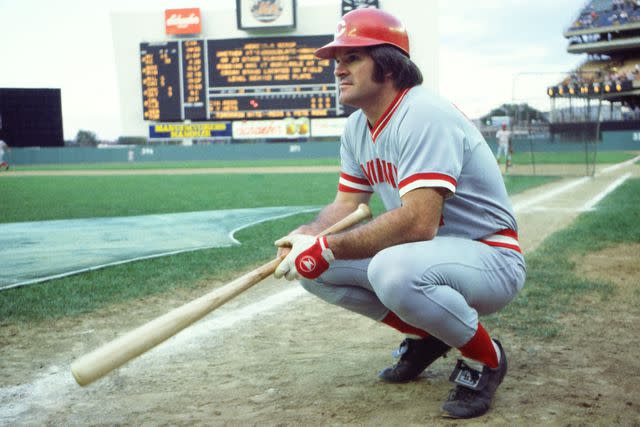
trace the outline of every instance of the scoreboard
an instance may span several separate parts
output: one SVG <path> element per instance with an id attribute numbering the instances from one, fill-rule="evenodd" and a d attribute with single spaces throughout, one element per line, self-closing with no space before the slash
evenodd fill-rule
<path id="1" fill-rule="evenodd" d="M 334 39 L 331 35 L 324 36 L 289 36 L 262 38 L 246 38 L 215 40 L 187 40 L 140 44 L 141 75 L 144 119 L 152 121 L 277 119 L 291 117 L 344 117 L 354 110 L 338 103 L 338 87 L 334 73 L 334 63 L 330 60 L 316 58 L 312 52 Z"/>

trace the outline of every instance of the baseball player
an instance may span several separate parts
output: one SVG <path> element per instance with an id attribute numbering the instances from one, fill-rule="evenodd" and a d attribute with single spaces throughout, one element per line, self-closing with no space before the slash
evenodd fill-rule
<path id="1" fill-rule="evenodd" d="M 5 150 L 10 150 L 10 148 L 1 138 L 0 140 L 0 168 L 1 170 L 3 166 L 7 171 L 9 168 L 9 164 L 3 160 L 4 156 Z"/>
<path id="2" fill-rule="evenodd" d="M 343 16 L 333 41 L 315 52 L 317 57 L 335 59 L 335 74 L 340 84 L 340 102 L 360 108 L 350 116 L 341 140 L 341 171 L 336 198 L 310 223 L 303 225 L 276 242 L 279 255 L 287 255 L 275 271 L 275 276 L 300 280 L 304 288 L 324 300 L 388 325 L 408 335 L 397 352 L 400 361 L 379 373 L 381 380 L 396 383 L 414 380 L 427 366 L 455 347 L 467 359 L 458 361 L 451 376 L 455 386 L 443 406 L 445 415 L 458 418 L 475 417 L 486 413 L 507 370 L 507 357 L 500 342 L 493 339 L 478 320 L 478 316 L 495 312 L 507 305 L 524 285 L 525 263 L 518 243 L 517 226 L 498 166 L 491 150 L 473 124 L 450 103 L 420 86 L 423 75 L 410 59 L 408 37 L 401 21 L 380 9 L 357 9 Z M 360 203 L 368 203 L 373 192 L 382 199 L 387 211 L 368 223 L 344 232 L 317 239 L 313 236 L 327 225 L 347 215 Z"/>
<path id="3" fill-rule="evenodd" d="M 505 157 L 505 171 L 510 167 L 511 159 L 510 146 L 511 132 L 507 128 L 507 124 L 502 124 L 500 129 L 496 133 L 497 142 L 496 157 L 498 164 L 503 156 Z"/>

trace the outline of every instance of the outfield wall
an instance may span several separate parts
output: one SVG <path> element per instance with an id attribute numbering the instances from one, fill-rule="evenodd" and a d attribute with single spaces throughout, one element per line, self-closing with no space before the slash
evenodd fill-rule
<path id="1" fill-rule="evenodd" d="M 237 143 L 184 146 L 176 145 L 160 145 L 122 146 L 110 148 L 75 147 L 51 148 L 16 148 L 5 154 L 5 159 L 15 165 L 98 163 L 156 162 L 171 161 L 201 161 L 270 160 L 339 158 L 339 142 L 294 142 L 292 143 Z M 561 152 L 584 151 L 586 144 L 578 142 L 551 141 L 547 139 L 515 139 L 514 144 L 515 150 L 521 152 L 529 151 L 540 152 Z M 597 145 L 597 151 L 640 151 L 640 134 L 635 132 L 603 132 L 603 141 Z M 496 144 L 495 139 L 489 138 L 487 142 L 495 152 Z"/>
<path id="2" fill-rule="evenodd" d="M 93 163 L 161 162 L 166 161 L 212 161 L 257 160 L 306 159 L 339 158 L 339 144 L 335 142 L 317 142 L 313 143 L 259 143 L 195 145 L 191 146 L 167 145 L 128 146 L 115 148 L 73 147 L 59 148 L 36 148 L 14 149 L 5 156 L 11 164 L 22 165 Z"/>

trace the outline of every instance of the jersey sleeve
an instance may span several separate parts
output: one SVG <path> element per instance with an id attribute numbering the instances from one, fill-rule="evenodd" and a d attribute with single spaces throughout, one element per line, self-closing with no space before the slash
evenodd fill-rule
<path id="1" fill-rule="evenodd" d="M 341 160 L 341 171 L 338 186 L 338 190 L 343 192 L 358 193 L 372 193 L 373 189 L 360 167 L 348 142 L 348 138 L 343 135 L 341 142 L 340 154 Z"/>
<path id="2" fill-rule="evenodd" d="M 456 192 L 457 182 L 461 171 L 465 140 L 464 130 L 458 125 L 459 119 L 453 115 L 437 111 L 425 122 L 424 114 L 418 114 L 414 111 L 408 115 L 403 122 L 403 126 L 398 131 L 399 153 L 398 176 L 400 197 L 415 189 L 425 187 L 446 189 L 449 198 Z"/>

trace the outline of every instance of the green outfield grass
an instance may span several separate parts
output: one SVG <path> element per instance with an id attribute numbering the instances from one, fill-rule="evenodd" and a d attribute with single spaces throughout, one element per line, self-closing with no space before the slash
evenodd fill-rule
<path id="1" fill-rule="evenodd" d="M 179 161 L 119 163 L 90 163 L 68 164 L 34 165 L 12 165 L 12 170 L 23 171 L 84 170 L 133 170 L 166 169 L 210 168 L 243 167 L 298 166 L 340 166 L 339 158 L 325 158 L 323 159 L 260 160 L 234 161 Z M 534 152 L 535 163 L 544 164 L 585 164 L 585 154 L 582 150 L 573 152 Z M 597 153 L 596 164 L 604 164 L 617 163 L 634 158 L 637 154 L 619 151 L 604 151 Z M 523 149 L 513 155 L 514 163 L 525 164 L 531 163 L 532 159 L 531 153 Z"/>
<path id="2" fill-rule="evenodd" d="M 583 164 L 587 163 L 585 151 L 565 152 L 536 152 L 532 153 L 521 148 L 522 151 L 517 152 L 512 155 L 513 162 L 517 164 L 529 164 L 534 162 L 537 164 Z M 620 151 L 604 151 L 595 153 L 595 164 L 610 164 L 619 163 L 636 157 L 638 153 L 632 153 Z M 594 153 L 589 153 L 588 163 L 594 162 Z"/>
<path id="3" fill-rule="evenodd" d="M 271 174 L 124 176 L 101 176 L 17 177 L 3 180 L 0 186 L 0 222 L 9 222 L 120 216 L 289 205 L 324 205 L 333 199 L 337 185 L 335 173 L 321 174 Z M 276 254 L 272 242 L 297 225 L 310 220 L 313 214 L 306 214 L 257 225 L 239 232 L 235 237 L 243 244 L 238 247 L 204 250 L 125 264 L 44 283 L 0 292 L 0 319 L 6 322 L 39 320 L 88 312 L 107 305 L 162 292 L 174 288 L 188 288 L 200 286 L 208 280 L 228 280 L 237 276 L 238 271 L 245 271 L 270 259 Z M 511 194 L 548 182 L 552 177 L 506 177 L 506 184 Z M 383 210 L 380 200 L 374 197 L 371 209 L 377 214 Z"/>
<path id="4" fill-rule="evenodd" d="M 587 294 L 597 295 L 604 302 L 616 289 L 609 283 L 587 279 L 576 274 L 576 266 L 574 260 L 585 254 L 623 243 L 640 243 L 640 178 L 628 181 L 600 203 L 595 211 L 584 213 L 568 228 L 552 235 L 539 249 L 527 256 L 528 273 L 525 287 L 518 297 L 503 311 L 488 318 L 486 323 L 523 334 L 544 338 L 554 337 L 561 332 L 558 318 L 568 312 L 598 315 L 598 306 L 581 304 Z M 640 304 L 640 288 L 635 294 L 636 301 Z"/>
<path id="5" fill-rule="evenodd" d="M 11 222 L 137 215 L 290 205 L 322 205 L 332 200 L 337 188 L 337 174 L 326 173 L 322 174 L 241 174 L 219 175 L 171 175 L 79 176 L 28 176 L 3 180 L 0 186 L 0 222 Z M 552 177 L 534 177 L 510 176 L 504 179 L 511 195 L 529 188 L 551 181 Z M 374 203 L 374 208 L 380 209 L 379 203 Z"/>
<path id="6" fill-rule="evenodd" d="M 18 165 L 12 166 L 12 170 L 27 171 L 70 170 L 137 170 L 160 169 L 182 169 L 205 168 L 220 168 L 239 167 L 243 168 L 262 167 L 290 166 L 294 167 L 298 166 L 339 166 L 340 162 L 338 158 L 323 158 L 319 159 L 262 160 L 230 161 L 213 160 L 209 161 L 176 161 L 154 162 L 114 163 L 90 163 L 68 164 L 34 165 Z"/>
<path id="7" fill-rule="evenodd" d="M 0 186 L 0 222 L 9 222 L 137 215 L 290 205 L 306 205 L 321 204 L 334 195 L 337 187 L 337 174 L 231 174 L 227 175 L 136 175 L 114 176 L 58 176 L 48 177 L 30 176 L 3 180 Z"/>

